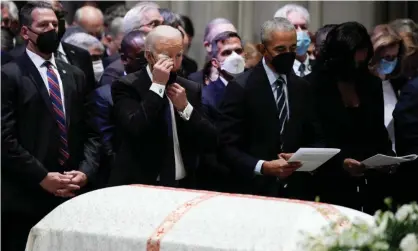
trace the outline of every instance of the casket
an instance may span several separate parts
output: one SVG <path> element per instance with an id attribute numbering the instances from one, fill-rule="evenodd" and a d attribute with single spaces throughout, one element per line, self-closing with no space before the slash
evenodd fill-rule
<path id="1" fill-rule="evenodd" d="M 287 251 L 300 250 L 299 242 L 306 237 L 302 231 L 314 234 L 319 232 L 322 227 L 333 222 L 338 222 L 335 231 L 340 231 L 345 227 L 349 227 L 351 221 L 358 217 L 372 223 L 372 216 L 347 208 L 322 203 L 211 192 L 135 185 L 108 188 L 91 192 L 72 199 L 60 205 L 34 226 L 29 234 L 26 251 L 138 251 L 142 250 L 153 251 L 170 251 L 193 250 L 205 251 L 214 250 L 282 250 Z"/>

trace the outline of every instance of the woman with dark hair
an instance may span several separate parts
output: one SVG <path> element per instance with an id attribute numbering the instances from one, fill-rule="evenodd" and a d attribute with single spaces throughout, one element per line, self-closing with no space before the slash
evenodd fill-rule
<path id="1" fill-rule="evenodd" d="M 398 92 L 406 80 L 401 77 L 401 61 L 405 52 L 404 44 L 400 35 L 393 30 L 389 25 L 383 24 L 375 27 L 371 35 L 371 39 L 374 50 L 374 55 L 369 64 L 369 68 L 371 72 L 382 80 L 382 84 L 384 101 L 384 108 L 385 124 L 392 142 L 392 148 L 395 152 L 395 140 L 393 120 L 392 114 L 397 102 Z"/>
<path id="2" fill-rule="evenodd" d="M 390 185 L 387 181 L 386 173 L 375 170 L 366 169 L 361 161 L 377 154 L 393 155 L 389 138 L 384 123 L 382 86 L 380 79 L 371 74 L 368 68 L 368 63 L 373 55 L 373 47 L 368 33 L 364 26 L 356 22 L 347 22 L 337 26 L 328 33 L 318 64 L 318 69 L 312 73 L 309 79 L 316 93 L 316 112 L 323 131 L 324 140 L 327 147 L 341 149 L 341 152 L 318 171 L 318 188 L 320 192 L 321 201 L 344 206 L 372 214 L 383 205 L 383 199 L 387 195 L 384 188 Z"/>

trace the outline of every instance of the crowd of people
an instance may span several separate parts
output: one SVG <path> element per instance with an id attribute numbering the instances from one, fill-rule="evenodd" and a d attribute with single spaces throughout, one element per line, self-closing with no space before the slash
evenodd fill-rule
<path id="1" fill-rule="evenodd" d="M 20 10 L 10 1 L 1 1 L 1 59 L 2 203 L 2 250 L 24 251 L 29 230 L 55 207 L 73 197 L 95 189 L 119 185 L 142 184 L 249 194 L 324 202 L 344 206 L 372 214 L 379 209 L 385 209 L 384 200 L 391 196 L 394 205 L 418 200 L 418 190 L 414 182 L 418 172 L 418 161 L 395 166 L 384 166 L 372 169 L 365 167 L 362 161 L 379 153 L 392 156 L 418 154 L 418 26 L 411 19 L 401 19 L 378 25 L 369 31 L 357 21 L 325 25 L 315 32 L 309 30 L 310 14 L 304 7 L 294 4 L 285 5 L 261 26 L 259 41 L 244 43 L 234 25 L 226 18 L 217 18 L 209 22 L 205 28 L 202 48 L 208 53 L 202 70 L 187 53 L 194 35 L 193 24 L 189 18 L 159 7 L 155 2 L 141 2 L 129 10 L 122 2 L 103 11 L 87 4 L 76 11 L 73 25 L 66 24 L 66 12 L 58 0 L 27 1 Z M 340 153 L 313 172 L 297 172 L 303 163 L 289 161 L 293 153 L 304 147 L 341 149 Z"/>

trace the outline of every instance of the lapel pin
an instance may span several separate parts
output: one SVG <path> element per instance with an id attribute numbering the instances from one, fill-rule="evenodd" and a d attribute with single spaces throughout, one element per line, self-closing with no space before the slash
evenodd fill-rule
<path id="1" fill-rule="evenodd" d="M 75 52 L 73 50 L 69 51 L 73 54 L 75 54 Z"/>
<path id="2" fill-rule="evenodd" d="M 67 72 L 64 70 L 61 71 L 65 74 Z"/>

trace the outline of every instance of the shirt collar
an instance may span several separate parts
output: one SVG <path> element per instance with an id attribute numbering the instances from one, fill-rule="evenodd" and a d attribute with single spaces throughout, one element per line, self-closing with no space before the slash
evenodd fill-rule
<path id="1" fill-rule="evenodd" d="M 59 52 L 65 56 L 66 56 L 66 54 L 64 50 L 61 42 L 60 41 L 57 51 Z"/>
<path id="2" fill-rule="evenodd" d="M 37 68 L 38 68 L 42 67 L 45 62 L 45 61 L 49 61 L 55 69 L 56 67 L 57 69 L 55 61 L 54 56 L 55 55 L 51 54 L 51 58 L 48 60 L 43 59 L 42 57 L 31 51 L 26 48 L 26 52 L 29 57 Z"/>
<path id="3" fill-rule="evenodd" d="M 152 72 L 151 72 L 149 64 L 146 66 L 146 69 L 149 77 L 152 83 L 153 77 L 152 76 Z"/>
<path id="4" fill-rule="evenodd" d="M 297 69 L 297 73 L 299 70 L 299 66 L 300 68 L 301 62 L 299 60 L 295 59 L 294 64 L 294 69 Z M 308 68 L 310 62 L 309 57 L 309 55 L 307 55 L 305 61 L 302 63 L 305 65 L 305 69 L 309 69 Z"/>
<path id="5" fill-rule="evenodd" d="M 226 79 L 221 76 L 219 76 L 220 79 L 222 83 L 226 86 L 227 86 L 228 82 Z"/>
<path id="6" fill-rule="evenodd" d="M 287 83 L 287 79 L 286 75 L 282 74 L 278 74 L 270 69 L 270 68 L 266 63 L 265 59 L 263 56 L 262 62 L 263 66 L 269 81 L 270 85 L 274 85 L 279 76 L 281 76 L 284 80 L 285 83 Z"/>

